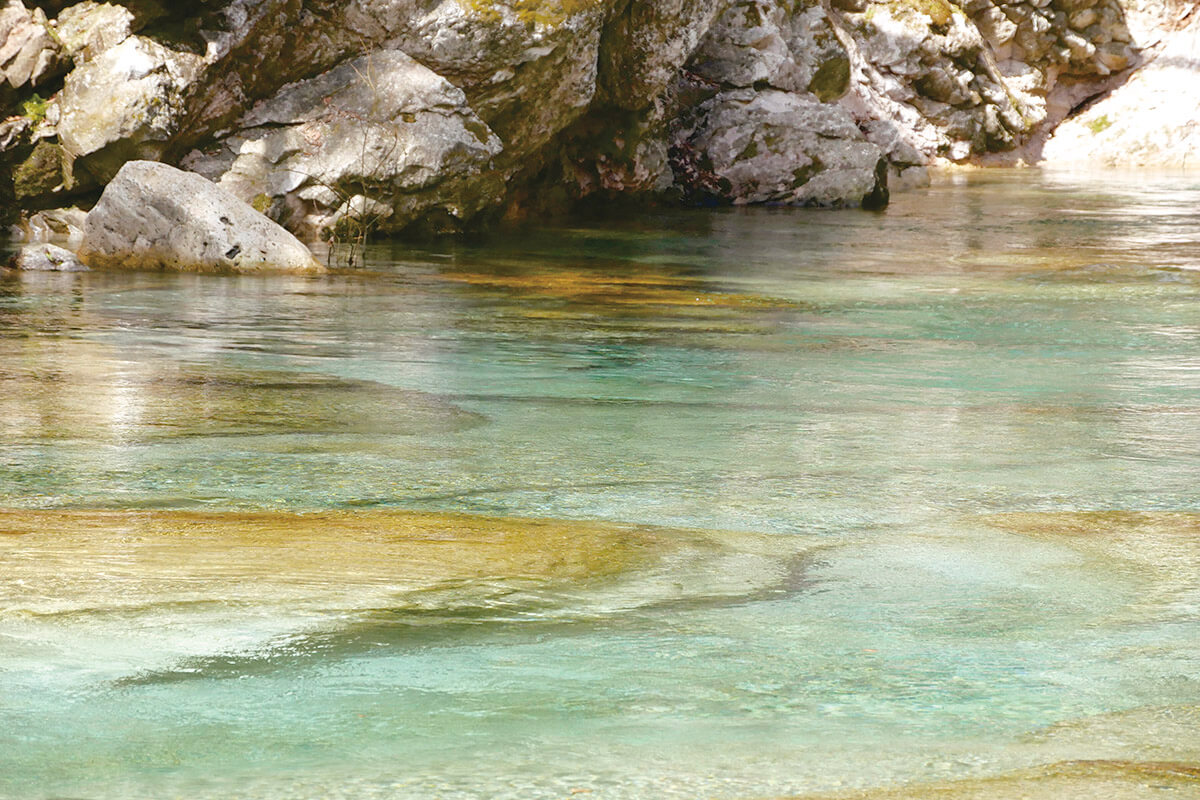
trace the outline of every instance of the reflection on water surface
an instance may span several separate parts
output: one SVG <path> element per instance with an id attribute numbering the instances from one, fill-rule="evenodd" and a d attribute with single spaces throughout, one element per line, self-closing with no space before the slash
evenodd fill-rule
<path id="1" fill-rule="evenodd" d="M 29 797 L 752 798 L 830 794 L 867 797 L 1198 797 L 1200 666 L 1196 475 L 1200 474 L 1200 176 L 991 172 L 950 178 L 877 214 L 776 209 L 664 212 L 435 246 L 377 245 L 364 272 L 316 277 L 81 274 L 0 276 L 0 519 L 0 797 Z"/>

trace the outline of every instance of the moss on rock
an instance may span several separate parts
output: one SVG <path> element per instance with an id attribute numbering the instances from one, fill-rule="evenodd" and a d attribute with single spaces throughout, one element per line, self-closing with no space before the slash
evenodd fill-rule
<path id="1" fill-rule="evenodd" d="M 850 62 L 848 58 L 839 56 L 823 62 L 818 68 L 809 82 L 807 89 L 812 93 L 822 102 L 831 102 L 840 98 L 848 91 L 850 83 Z"/>
<path id="2" fill-rule="evenodd" d="M 39 141 L 27 159 L 15 168 L 13 175 L 14 193 L 19 200 L 46 196 L 65 190 L 70 190 L 74 184 L 71 158 L 61 145 L 43 140 Z"/>

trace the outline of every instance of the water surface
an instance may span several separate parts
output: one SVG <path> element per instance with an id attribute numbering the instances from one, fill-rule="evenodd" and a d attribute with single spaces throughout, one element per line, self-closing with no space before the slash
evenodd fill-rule
<path id="1" fill-rule="evenodd" d="M 364 272 L 315 278 L 96 273 L 0 275 L 0 764 L 0 796 L 16 797 L 759 798 L 937 781 L 950 796 L 1141 792 L 1200 797 L 1200 585 L 1200 174 L 1077 174 L 1024 171 L 949 177 L 876 213 L 773 209 L 659 212 L 419 248 L 377 245 Z"/>

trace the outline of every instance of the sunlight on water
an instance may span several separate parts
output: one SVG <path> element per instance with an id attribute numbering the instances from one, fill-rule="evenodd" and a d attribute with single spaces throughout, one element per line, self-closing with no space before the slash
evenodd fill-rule
<path id="1" fill-rule="evenodd" d="M 376 245 L 363 272 L 309 278 L 138 274 L 0 274 L 0 796 L 16 798 L 762 798 L 818 795 L 874 799 L 1200 796 L 1200 176 L 1026 172 L 954 174 L 876 214 L 780 209 L 659 212 L 422 248 Z"/>

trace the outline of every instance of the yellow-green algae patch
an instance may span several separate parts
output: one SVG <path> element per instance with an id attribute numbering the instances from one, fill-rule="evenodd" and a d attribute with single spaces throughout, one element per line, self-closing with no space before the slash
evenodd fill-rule
<path id="1" fill-rule="evenodd" d="M 684 555 L 704 563 L 730 551 L 775 558 L 770 537 L 610 523 L 510 518 L 397 510 L 300 512 L 80 511 L 15 510 L 0 511 L 0 616 L 127 612 L 173 604 L 214 603 L 229 606 L 265 604 L 355 610 L 386 607 L 413 593 L 450 586 L 471 592 L 470 586 L 579 584 L 608 579 L 672 557 L 672 565 Z"/>
<path id="2" fill-rule="evenodd" d="M 843 793 L 805 796 L 804 800 L 1065 800 L 1075 798 L 1093 800 L 1144 800 L 1149 797 L 1200 798 L 1200 765 L 1172 762 L 1148 762 L 1104 760 L 1056 763 L 989 778 Z"/>
<path id="3" fill-rule="evenodd" d="M 1200 596 L 1196 579 L 1200 572 L 1200 512 L 1123 511 L 1086 511 L 1082 512 L 1017 512 L 984 516 L 983 521 L 992 527 L 1065 545 L 1098 562 L 1122 568 L 1146 582 L 1137 602 L 1138 609 L 1181 604 L 1180 609 L 1194 614 L 1196 601 Z"/>
<path id="4" fill-rule="evenodd" d="M 642 272 L 602 271 L 586 269 L 562 268 L 554 270 L 511 272 L 444 272 L 439 276 L 444 280 L 503 291 L 599 306 L 634 307 L 708 307 L 754 309 L 796 308 L 796 304 L 783 299 L 735 292 L 715 291 L 712 286 L 694 278 L 662 272 Z"/>

